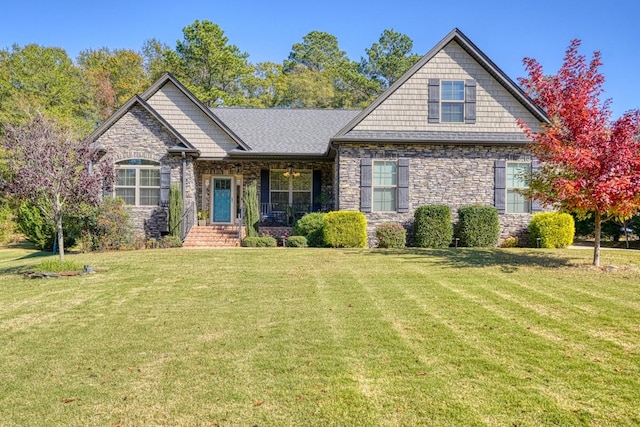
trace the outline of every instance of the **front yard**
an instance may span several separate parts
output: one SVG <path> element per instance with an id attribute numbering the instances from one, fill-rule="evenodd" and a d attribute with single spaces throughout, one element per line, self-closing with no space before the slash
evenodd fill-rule
<path id="1" fill-rule="evenodd" d="M 0 249 L 0 425 L 130 426 L 149 425 L 220 426 L 352 425 L 369 426 L 407 425 L 524 426 L 555 425 L 629 426 L 640 424 L 640 260 L 637 251 L 603 251 L 603 263 L 617 268 L 595 270 L 590 267 L 591 250 L 477 249 L 397 250 L 277 249 L 188 250 L 179 249 L 76 255 L 68 257 L 98 269 L 98 274 L 46 280 L 23 279 L 23 274 L 43 259 L 37 252 L 20 249 Z"/>

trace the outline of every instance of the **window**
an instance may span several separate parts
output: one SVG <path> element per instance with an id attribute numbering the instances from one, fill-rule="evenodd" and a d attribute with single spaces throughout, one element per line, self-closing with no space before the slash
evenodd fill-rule
<path id="1" fill-rule="evenodd" d="M 528 181 L 531 171 L 531 164 L 527 162 L 507 162 L 506 167 L 506 190 L 507 194 L 506 207 L 506 213 L 527 213 L 531 212 L 531 201 L 524 195 L 520 192 L 528 188 L 527 179 Z"/>
<path id="2" fill-rule="evenodd" d="M 160 170 L 159 163 L 153 161 L 141 159 L 131 159 L 123 161 L 116 162 L 116 175 L 115 194 L 123 198 L 126 204 L 130 205 L 145 206 L 155 206 L 159 205 L 160 199 Z"/>
<path id="3" fill-rule="evenodd" d="M 289 206 L 293 207 L 297 213 L 311 211 L 312 197 L 312 184 L 313 178 L 312 171 L 306 171 L 296 170 L 290 168 L 286 170 L 272 170 L 270 173 L 270 202 L 274 211 L 286 211 Z"/>
<path id="4" fill-rule="evenodd" d="M 441 122 L 464 122 L 465 98 L 465 81 L 441 81 Z"/>
<path id="5" fill-rule="evenodd" d="M 393 161 L 373 161 L 373 211 L 396 211 L 397 201 L 397 162 Z"/>

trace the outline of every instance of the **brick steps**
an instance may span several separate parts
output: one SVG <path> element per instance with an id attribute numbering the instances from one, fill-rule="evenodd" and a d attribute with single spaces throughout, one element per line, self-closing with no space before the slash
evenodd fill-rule
<path id="1" fill-rule="evenodd" d="M 229 226 L 225 225 L 217 226 L 196 226 L 192 227 L 183 243 L 183 247 L 187 248 L 208 247 L 234 247 L 239 246 L 238 237 L 238 230 L 237 226 Z"/>

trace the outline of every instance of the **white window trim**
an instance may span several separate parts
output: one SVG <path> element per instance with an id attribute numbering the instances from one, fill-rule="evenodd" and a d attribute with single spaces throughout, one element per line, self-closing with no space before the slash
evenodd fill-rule
<path id="1" fill-rule="evenodd" d="M 440 80 L 440 123 L 465 123 L 465 105 L 466 89 L 465 80 Z M 443 83 L 456 82 L 462 83 L 463 90 L 462 91 L 463 96 L 461 100 L 443 100 Z M 461 120 L 457 121 L 448 121 L 444 120 L 444 111 L 443 104 L 462 104 L 462 116 Z"/>
<path id="2" fill-rule="evenodd" d="M 508 196 L 510 190 L 524 190 L 529 189 L 529 184 L 521 187 L 509 187 L 509 165 L 518 164 L 527 164 L 529 169 L 529 174 L 531 174 L 532 168 L 532 161 L 507 161 L 505 164 L 505 214 L 520 215 L 532 214 L 532 201 L 527 198 L 527 210 L 524 212 L 511 212 L 509 209 L 509 201 Z"/>
<path id="3" fill-rule="evenodd" d="M 138 206 L 142 207 L 157 206 L 160 204 L 148 205 L 144 205 L 140 203 L 140 189 L 157 189 L 158 193 L 158 201 L 160 201 L 160 183 L 156 186 L 141 186 L 140 183 L 141 175 L 138 171 L 143 170 L 157 170 L 159 175 L 161 167 L 160 162 L 150 161 L 156 164 L 150 165 L 122 164 L 122 163 L 133 160 L 139 160 L 137 159 L 126 159 L 116 162 L 115 166 L 116 170 L 116 184 L 114 185 L 113 196 L 117 196 L 117 188 L 128 189 L 134 189 L 135 204 L 125 204 L 128 206 Z M 117 170 L 125 170 L 127 169 L 133 169 L 136 171 L 135 176 L 135 185 L 132 186 L 128 185 L 117 185 Z"/>
<path id="4" fill-rule="evenodd" d="M 371 212 L 397 212 L 398 206 L 398 164 L 397 160 L 387 159 L 374 159 L 372 163 L 371 172 L 372 173 L 371 180 Z M 375 185 L 375 163 L 394 163 L 396 166 L 396 185 Z M 395 205 L 393 210 L 376 210 L 375 207 L 376 203 L 375 198 L 375 192 L 376 188 L 388 189 L 390 188 L 394 190 L 395 194 Z"/>

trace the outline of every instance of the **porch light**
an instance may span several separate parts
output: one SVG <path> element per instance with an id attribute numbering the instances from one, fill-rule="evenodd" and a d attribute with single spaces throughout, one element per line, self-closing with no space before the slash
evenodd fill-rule
<path id="1" fill-rule="evenodd" d="M 241 163 L 237 163 L 234 165 L 235 167 L 236 174 L 240 174 L 242 171 L 242 165 Z"/>
<path id="2" fill-rule="evenodd" d="M 295 178 L 300 176 L 300 172 L 294 172 L 293 165 L 289 164 L 291 165 L 288 165 L 287 170 L 283 174 L 284 177 L 291 177 Z"/>

